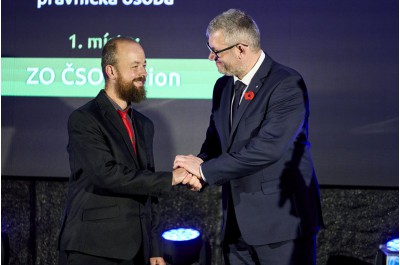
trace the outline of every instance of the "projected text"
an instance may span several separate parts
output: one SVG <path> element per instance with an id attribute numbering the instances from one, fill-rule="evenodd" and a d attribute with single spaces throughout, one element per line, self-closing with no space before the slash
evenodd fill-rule
<path id="1" fill-rule="evenodd" d="M 118 5 L 118 0 L 37 0 L 37 10 L 45 6 L 101 6 L 114 6 Z M 151 5 L 156 6 L 166 5 L 167 6 L 171 6 L 174 4 L 174 0 L 121 0 L 122 4 L 126 6 L 138 6 L 142 5 L 147 6 Z"/>

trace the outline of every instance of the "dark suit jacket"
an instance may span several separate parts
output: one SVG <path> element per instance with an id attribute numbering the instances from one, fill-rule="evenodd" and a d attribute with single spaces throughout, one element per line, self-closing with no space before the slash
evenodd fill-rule
<path id="1" fill-rule="evenodd" d="M 158 215 L 156 210 L 157 196 L 171 189 L 172 177 L 172 172 L 160 172 L 154 173 L 154 162 L 152 150 L 154 128 L 152 122 L 146 117 L 133 109 L 133 121 L 137 143 L 138 155 L 135 155 L 131 142 L 121 119 L 103 90 L 97 97 L 72 113 L 68 122 L 69 141 L 68 146 L 71 173 L 66 208 L 60 235 L 59 246 L 60 250 L 72 250 L 94 255 L 127 260 L 135 256 L 143 239 L 146 259 L 150 256 L 162 256 L 159 247 L 160 236 Z"/>
<path id="2" fill-rule="evenodd" d="M 224 216 L 224 233 L 229 233 L 225 228 L 228 205 L 228 194 L 231 190 L 237 222 L 243 238 L 248 244 L 256 245 L 273 243 L 315 234 L 322 223 L 318 185 L 309 151 L 308 132 L 309 103 L 306 87 L 301 76 L 293 70 L 277 63 L 267 56 L 249 85 L 247 92 L 240 105 L 234 120 L 230 127 L 230 108 L 233 86 L 233 77 L 224 76 L 217 80 L 214 88 L 212 111 L 205 141 L 199 155 L 205 161 L 202 165 L 202 171 L 209 185 L 223 185 L 222 191 Z"/>

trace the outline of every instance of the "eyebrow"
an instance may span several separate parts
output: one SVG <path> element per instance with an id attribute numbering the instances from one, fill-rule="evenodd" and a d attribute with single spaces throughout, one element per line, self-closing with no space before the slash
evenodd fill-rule
<path id="1" fill-rule="evenodd" d="M 133 61 L 132 65 L 133 64 L 142 64 L 142 62 L 138 61 Z M 146 59 L 143 64 L 147 64 L 147 63 Z"/>

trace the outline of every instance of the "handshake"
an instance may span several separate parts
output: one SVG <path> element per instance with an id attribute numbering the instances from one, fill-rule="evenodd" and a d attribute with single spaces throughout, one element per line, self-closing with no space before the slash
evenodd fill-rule
<path id="1" fill-rule="evenodd" d="M 200 170 L 200 166 L 203 162 L 203 160 L 195 156 L 191 155 L 177 155 L 174 162 L 173 169 L 173 174 L 172 185 L 174 186 L 179 184 L 186 185 L 190 190 L 195 191 L 200 191 L 204 184 L 204 182 L 201 176 Z"/>

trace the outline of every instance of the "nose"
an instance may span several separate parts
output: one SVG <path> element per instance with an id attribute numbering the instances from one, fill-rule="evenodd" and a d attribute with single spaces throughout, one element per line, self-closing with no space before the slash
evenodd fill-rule
<path id="1" fill-rule="evenodd" d="M 140 67 L 139 75 L 142 76 L 146 77 L 147 75 L 147 71 L 145 67 Z"/>
<path id="2" fill-rule="evenodd" d="M 214 52 L 210 51 L 208 58 L 210 61 L 215 61 L 219 58 L 218 57 Z"/>

